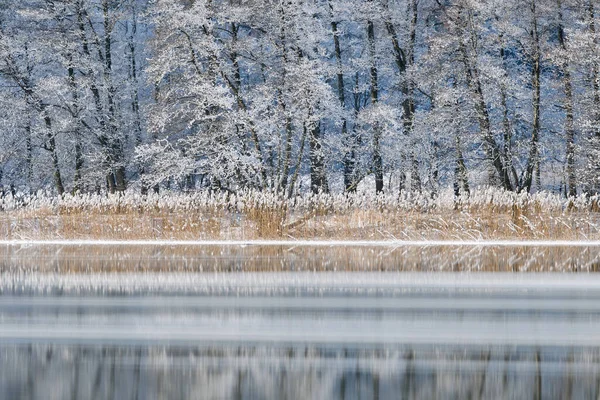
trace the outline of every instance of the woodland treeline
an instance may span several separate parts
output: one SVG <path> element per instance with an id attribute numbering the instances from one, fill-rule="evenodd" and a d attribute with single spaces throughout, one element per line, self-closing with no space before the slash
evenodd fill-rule
<path id="1" fill-rule="evenodd" d="M 512 191 L 552 190 L 568 195 L 597 192 L 600 184 L 600 4 L 595 0 L 151 0 L 0 0 L 0 176 L 2 184 L 21 191 L 90 192 L 211 189 L 236 191 L 242 189 L 275 191 L 291 196 L 299 192 L 355 191 L 361 185 L 373 191 L 433 191 L 452 186 L 458 195 L 477 185 L 493 186 Z"/>

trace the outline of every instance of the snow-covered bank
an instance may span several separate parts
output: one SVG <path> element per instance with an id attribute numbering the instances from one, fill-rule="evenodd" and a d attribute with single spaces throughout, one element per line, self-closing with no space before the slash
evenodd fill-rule
<path id="1" fill-rule="evenodd" d="M 106 240 L 94 239 L 74 240 L 68 239 L 26 240 L 0 240 L 0 246 L 129 246 L 226 246 L 236 247 L 259 246 L 321 247 L 382 247 L 387 248 L 410 247 L 600 247 L 600 240 Z"/>

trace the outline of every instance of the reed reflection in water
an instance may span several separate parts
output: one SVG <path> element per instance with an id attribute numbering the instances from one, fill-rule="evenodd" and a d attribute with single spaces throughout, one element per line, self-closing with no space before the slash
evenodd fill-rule
<path id="1" fill-rule="evenodd" d="M 145 347 L 42 345 L 5 345 L 0 348 L 0 397 L 4 399 L 195 399 L 451 399 L 456 398 L 565 399 L 596 398 L 598 394 L 600 352 L 592 349 L 503 347 L 470 349 L 443 347 L 356 349 L 340 347 L 181 347 L 153 346 Z"/>
<path id="2" fill-rule="evenodd" d="M 267 272 L 290 271 L 373 271 L 452 272 L 463 271 L 512 272 L 571 272 L 600 271 L 600 246 L 521 246 L 473 245 L 469 246 L 427 245 L 402 245 L 394 244 L 375 246 L 302 246 L 291 243 L 284 245 L 105 245 L 100 244 L 72 245 L 0 245 L 0 273 L 29 272 L 51 273 L 138 272 Z"/>

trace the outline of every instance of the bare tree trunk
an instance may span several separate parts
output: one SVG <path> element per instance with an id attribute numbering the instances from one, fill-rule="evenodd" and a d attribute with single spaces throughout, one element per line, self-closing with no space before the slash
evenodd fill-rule
<path id="1" fill-rule="evenodd" d="M 285 27 L 287 23 L 285 13 L 284 4 L 281 4 L 280 13 L 280 38 L 282 49 L 282 56 L 284 65 L 282 83 L 282 88 L 279 92 L 279 103 L 285 119 L 285 129 L 282 146 L 283 153 L 280 157 L 280 173 L 279 190 L 284 192 L 287 186 L 288 182 L 290 167 L 292 149 L 293 129 L 291 116 L 287 114 L 288 113 L 284 92 L 286 84 L 286 78 L 285 67 L 288 63 L 287 47 L 286 42 L 287 40 Z"/>
<path id="2" fill-rule="evenodd" d="M 404 114 L 406 114 L 405 123 L 405 130 L 409 136 L 413 136 L 415 105 L 415 101 L 413 84 L 407 77 L 405 71 L 405 77 L 403 81 L 406 93 L 403 105 Z M 409 12 L 410 16 L 410 32 L 409 37 L 408 60 L 407 67 L 411 68 L 415 60 L 416 33 L 418 18 L 418 0 L 411 0 Z M 412 168 L 411 177 L 411 186 L 414 191 L 421 192 L 422 185 L 419 173 L 419 167 L 417 158 L 415 152 L 416 143 L 414 138 L 411 138 L 411 143 L 410 160 Z"/>
<path id="3" fill-rule="evenodd" d="M 108 181 L 109 191 L 113 192 L 116 191 L 123 192 L 126 188 L 125 166 L 123 164 L 123 144 L 118 135 L 116 106 L 114 99 L 116 92 L 112 82 L 112 29 L 109 12 L 109 0 L 103 0 L 102 4 L 104 35 L 104 59 L 105 63 L 104 68 L 105 82 L 107 86 L 107 93 L 109 120 L 108 126 L 110 147 L 109 152 L 109 166 L 112 170 L 109 177 L 107 177 Z"/>
<path id="4" fill-rule="evenodd" d="M 235 50 L 229 55 L 232 61 L 234 72 L 234 77 L 233 82 L 223 74 L 224 77 L 235 97 L 238 108 L 247 113 L 247 108 L 246 103 L 243 99 L 242 94 L 241 75 L 241 71 L 239 63 L 239 54 Z M 249 129 L 251 137 L 257 156 L 260 165 L 261 189 L 266 187 L 267 178 L 261 145 L 256 129 L 253 122 L 249 120 Z M 232 30 L 232 37 L 234 48 L 238 39 L 237 34 L 238 36 L 239 27 L 233 23 L 231 24 Z"/>
<path id="5" fill-rule="evenodd" d="M 355 157 L 355 144 L 353 138 L 348 135 L 348 124 L 346 118 L 342 116 L 342 123 L 341 132 L 344 143 L 344 186 L 346 192 L 351 191 L 354 186 L 354 171 L 356 162 Z M 344 77 L 343 70 L 343 63 L 341 55 L 340 34 L 338 27 L 338 22 L 334 20 L 333 9 L 331 2 L 329 2 L 331 18 L 331 28 L 334 44 L 334 50 L 336 59 L 337 77 L 337 89 L 339 102 L 342 109 L 345 109 L 346 104 L 345 97 Z"/>
<path id="6" fill-rule="evenodd" d="M 130 72 L 129 77 L 133 89 L 131 107 L 134 117 L 134 134 L 136 147 L 142 145 L 142 123 L 140 107 L 139 92 L 139 84 L 137 67 L 136 52 L 137 16 L 137 10 L 134 2 L 132 5 L 132 15 L 130 32 L 129 37 L 129 42 Z M 145 170 L 143 165 L 138 165 L 139 178 L 141 185 L 141 192 L 143 195 L 147 194 L 148 190 L 143 178 Z"/>
<path id="7" fill-rule="evenodd" d="M 284 150 L 281 173 L 280 188 L 283 191 L 287 187 L 288 181 L 292 149 L 292 145 L 293 129 L 292 124 L 291 117 L 287 116 L 285 118 L 285 129 Z M 285 103 L 283 106 L 284 114 L 285 112 Z"/>
<path id="8" fill-rule="evenodd" d="M 34 91 L 29 70 L 28 68 L 25 76 L 21 73 L 11 56 L 8 56 L 6 60 L 8 68 L 7 76 L 15 82 L 18 87 L 22 90 L 25 96 L 26 102 L 42 115 L 46 130 L 47 142 L 41 147 L 50 153 L 53 167 L 53 176 L 56 190 L 60 196 L 65 191 L 62 179 L 57 151 L 56 140 L 52 125 L 52 121 L 48 111 L 48 105 L 43 103 Z"/>
<path id="9" fill-rule="evenodd" d="M 111 122 L 107 123 L 103 105 L 98 84 L 96 81 L 95 74 L 91 67 L 88 67 L 87 74 L 90 80 L 90 90 L 92 93 L 98 121 L 100 126 L 97 138 L 104 151 L 104 168 L 110 168 L 112 147 L 111 141 L 112 141 L 110 130 Z M 77 22 L 83 53 L 91 62 L 92 55 L 86 29 L 86 20 L 91 27 L 92 23 L 86 11 L 82 0 L 78 0 L 76 3 Z M 109 172 L 105 178 L 106 183 L 109 191 L 114 193 L 116 185 L 113 172 Z M 106 57 L 102 55 L 102 51 L 98 51 L 98 55 L 105 68 L 105 77 L 110 74 L 106 72 Z M 107 16 L 104 23 L 108 24 Z M 108 6 L 105 0 L 103 5 Z"/>
<path id="10" fill-rule="evenodd" d="M 410 143 L 409 148 L 409 156 L 411 167 L 411 188 L 417 191 L 421 191 L 421 182 L 418 169 L 418 162 L 414 152 L 414 142 L 412 138 L 415 108 L 413 87 L 407 76 L 407 69 L 411 67 L 414 63 L 414 53 L 416 42 L 416 30 L 418 18 L 418 5 L 416 0 L 410 0 L 408 5 L 409 23 L 409 41 L 407 51 L 405 51 L 401 48 L 395 28 L 388 16 L 385 23 L 386 29 L 390 37 L 395 58 L 395 62 L 400 76 L 400 85 L 403 96 L 402 106 L 403 110 L 402 118 L 403 122 L 404 132 Z"/>
<path id="11" fill-rule="evenodd" d="M 501 96 L 501 102 L 503 117 L 503 158 L 504 174 L 512 177 L 513 187 L 518 188 L 519 184 L 519 181 L 516 170 L 514 167 L 512 156 L 512 132 L 507 101 L 507 91 L 505 85 L 502 85 L 500 92 Z"/>
<path id="12" fill-rule="evenodd" d="M 303 134 L 301 140 L 300 147 L 296 162 L 294 168 L 294 172 L 292 176 L 288 191 L 288 198 L 291 198 L 293 196 L 296 182 L 299 175 L 300 170 L 302 161 L 304 154 L 305 145 L 307 134 L 307 130 L 306 125 L 304 125 Z"/>
<path id="13" fill-rule="evenodd" d="M 328 193 L 328 188 L 325 171 L 325 163 L 321 140 L 321 123 L 317 122 L 310 130 L 310 137 L 309 141 L 310 153 L 310 165 L 311 187 L 311 191 L 316 194 L 320 192 Z"/>
<path id="14" fill-rule="evenodd" d="M 481 134 L 487 158 L 500 178 L 502 187 L 506 190 L 513 190 L 512 185 L 503 165 L 501 150 L 493 136 L 491 130 L 491 125 L 480 79 L 480 75 L 475 56 L 472 57 L 464 41 L 460 40 L 459 45 L 463 63 L 465 67 L 466 80 L 472 94 L 478 119 Z M 459 23 L 467 25 L 473 39 L 475 36 L 474 28 L 469 22 L 459 21 Z M 474 39 L 470 42 L 477 43 Z M 477 52 L 474 47 L 472 52 Z"/>
<path id="15" fill-rule="evenodd" d="M 73 105 L 72 113 L 76 120 L 75 145 L 75 165 L 73 181 L 73 194 L 81 190 L 81 174 L 84 163 L 82 151 L 82 146 L 81 133 L 82 129 L 81 122 L 79 98 L 76 85 L 74 68 L 71 55 L 69 58 L 71 63 L 68 68 L 68 75 L 70 88 L 72 93 Z"/>
<path id="16" fill-rule="evenodd" d="M 539 151 L 540 119 L 541 83 L 541 59 L 536 4 L 536 0 L 531 0 L 530 6 L 532 15 L 532 20 L 531 35 L 533 43 L 532 68 L 533 109 L 533 126 L 528 159 L 524 178 L 523 187 L 527 192 L 531 191 L 533 180 L 533 175 L 536 170 L 539 178 L 539 166 L 540 168 Z"/>
<path id="17" fill-rule="evenodd" d="M 568 196 L 577 196 L 577 188 L 575 164 L 575 147 L 574 108 L 573 94 L 570 67 L 570 65 L 567 57 L 565 57 L 561 66 L 563 74 L 563 81 L 565 97 L 564 108 L 566 113 L 565 126 L 566 148 L 566 168 L 568 192 Z M 562 0 L 557 0 L 558 14 L 559 19 L 558 34 L 559 43 L 565 54 L 567 50 L 563 19 L 562 4 Z"/>
<path id="18" fill-rule="evenodd" d="M 378 72 L 376 62 L 376 55 L 375 42 L 374 25 L 372 21 L 368 19 L 367 24 L 367 36 L 370 60 L 371 64 L 370 71 L 370 89 L 371 103 L 374 107 L 378 102 Z M 375 177 L 375 185 L 376 193 L 381 193 L 384 187 L 383 170 L 383 165 L 380 142 L 381 138 L 381 129 L 378 123 L 374 123 L 373 130 L 373 169 Z"/>
<path id="19" fill-rule="evenodd" d="M 48 114 L 46 108 L 43 109 L 44 119 L 45 125 L 47 130 L 48 144 L 46 148 L 51 154 L 52 161 L 54 173 L 53 175 L 56 189 L 59 195 L 63 195 L 65 191 L 62 179 L 59 162 L 56 146 L 56 142 L 55 137 L 52 131 L 52 124 L 50 116 Z"/>
<path id="20" fill-rule="evenodd" d="M 500 84 L 500 91 L 503 122 L 503 150 L 503 161 L 504 175 L 510 177 L 507 179 L 512 179 L 512 186 L 517 190 L 519 190 L 520 182 L 513 162 L 512 143 L 513 139 L 511 123 L 511 119 L 509 115 L 509 109 L 507 99 L 508 98 L 506 82 L 502 81 Z M 504 78 L 508 78 L 508 69 L 505 63 L 506 61 L 506 53 L 503 35 L 501 33 L 499 39 L 501 44 L 500 55 L 502 62 L 503 72 Z"/>
<path id="21" fill-rule="evenodd" d="M 470 190 L 468 180 L 468 176 L 464 158 L 462 151 L 462 147 L 460 139 L 460 136 L 457 135 L 455 140 L 456 144 L 455 178 L 454 187 L 454 193 L 457 198 L 462 193 L 468 195 L 470 194 Z"/>
<path id="22" fill-rule="evenodd" d="M 90 90 L 92 94 L 97 115 L 100 124 L 101 130 L 99 137 L 100 144 L 104 147 L 108 146 L 106 135 L 106 124 L 104 116 L 103 108 L 99 90 L 95 77 L 94 71 L 89 67 L 87 71 L 87 74 L 90 79 Z M 84 19 L 86 13 L 81 0 L 79 0 L 76 5 L 77 21 L 82 48 L 84 55 L 89 59 L 91 59 L 91 52 L 89 42 L 87 37 Z"/>
<path id="23" fill-rule="evenodd" d="M 472 90 L 472 92 L 475 97 L 475 107 L 479 121 L 480 131 L 482 135 L 487 157 L 490 161 L 501 179 L 502 187 L 507 190 L 513 190 L 512 185 L 505 172 L 500 149 L 491 132 L 491 126 L 488 112 L 484 98 L 483 93 L 479 79 L 479 73 L 476 67 L 471 67 L 467 61 L 465 70 L 467 75 L 467 81 Z"/>
<path id="24" fill-rule="evenodd" d="M 31 115 L 29 112 L 26 114 L 27 118 L 27 122 L 25 126 L 25 130 L 26 158 L 26 163 L 27 177 L 28 183 L 30 187 L 30 192 L 33 181 L 33 157 L 32 134 L 32 126 Z M 27 61 L 27 67 L 28 75 L 31 70 L 31 66 L 29 65 L 29 61 Z M 27 91 L 25 94 L 25 101 L 27 102 L 28 98 Z M 26 54 L 27 54 L 28 48 L 27 44 L 25 47 Z M 0 30 L 0 34 L 2 33 Z M 26 58 L 29 59 L 29 57 Z"/>
<path id="25" fill-rule="evenodd" d="M 587 156 L 590 158 L 591 172 L 590 170 L 591 180 L 589 189 L 592 193 L 596 193 L 600 188 L 599 182 L 597 176 L 599 175 L 600 167 L 597 156 L 600 149 L 600 74 L 599 67 L 595 59 L 592 63 L 592 74 L 593 102 L 592 121 L 593 129 L 590 141 L 591 153 Z M 595 0 L 590 0 L 587 7 L 589 20 L 588 27 L 590 34 L 592 38 L 593 47 L 597 52 L 600 44 L 597 36 L 595 19 L 596 17 L 594 4 Z"/>
<path id="26" fill-rule="evenodd" d="M 349 138 L 351 145 L 350 150 L 353 163 L 352 177 L 351 179 L 352 185 L 346 190 L 349 192 L 355 192 L 359 183 L 365 177 L 358 174 L 358 167 L 357 152 L 363 144 L 361 136 L 356 132 L 356 127 L 355 125 L 350 133 L 349 131 Z M 355 72 L 354 79 L 352 102 L 354 117 L 356 118 L 361 108 L 361 97 L 363 96 L 360 91 L 360 82 L 359 73 Z"/>
<path id="27" fill-rule="evenodd" d="M 33 183 L 33 156 L 32 133 L 31 118 L 28 114 L 28 117 L 27 123 L 25 128 L 26 132 L 25 142 L 26 146 L 26 158 L 25 163 L 26 161 L 27 180 L 31 190 Z"/>

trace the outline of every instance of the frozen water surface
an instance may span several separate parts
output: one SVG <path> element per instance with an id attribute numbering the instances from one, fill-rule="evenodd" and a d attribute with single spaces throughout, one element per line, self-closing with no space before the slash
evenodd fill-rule
<path id="1" fill-rule="evenodd" d="M 265 399 L 521 398 L 597 398 L 600 385 L 600 276 L 593 273 L 600 246 L 590 242 L 583 246 L 495 243 L 412 244 L 399 242 L 335 246 L 309 243 L 160 243 L 61 243 L 5 242 L 0 244 L 0 398 L 62 399 L 75 398 L 120 399 L 188 398 Z"/>

